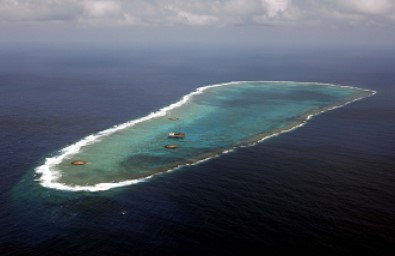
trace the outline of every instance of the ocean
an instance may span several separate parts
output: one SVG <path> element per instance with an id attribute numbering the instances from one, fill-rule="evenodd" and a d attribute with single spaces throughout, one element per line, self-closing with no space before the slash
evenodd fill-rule
<path id="1" fill-rule="evenodd" d="M 395 86 L 395 51 L 390 49 L 354 48 L 312 48 L 188 46 L 43 46 L 2 46 L 0 53 L 0 199 L 0 255 L 228 255 L 250 254 L 250 250 L 269 255 L 293 252 L 345 255 L 360 253 L 375 255 L 392 255 L 395 251 L 395 157 Z M 41 186 L 35 169 L 63 148 L 87 136 L 143 116 L 178 101 L 183 96 L 203 86 L 232 81 L 286 81 L 331 83 L 376 90 L 376 95 L 314 117 L 302 127 L 269 139 L 250 147 L 244 147 L 201 163 L 154 176 L 145 182 L 98 192 L 76 192 L 51 189 Z"/>

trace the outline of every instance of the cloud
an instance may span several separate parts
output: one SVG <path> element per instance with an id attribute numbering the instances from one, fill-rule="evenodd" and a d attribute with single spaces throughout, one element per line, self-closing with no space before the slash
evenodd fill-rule
<path id="1" fill-rule="evenodd" d="M 179 0 L 43 0 L 0 0 L 0 25 L 5 26 L 10 23 L 39 24 L 57 23 L 86 25 L 91 26 L 103 25 L 130 26 L 175 26 L 179 25 L 198 26 L 226 26 L 255 24 L 260 25 L 275 25 L 282 26 L 286 25 L 299 26 L 328 24 L 332 26 L 353 25 L 369 25 L 376 24 L 393 26 L 395 22 L 395 0 L 323 0 L 319 1 L 307 0 Z"/>
<path id="2" fill-rule="evenodd" d="M 306 24 L 305 18 L 307 20 L 309 19 L 307 15 L 303 18 L 301 15 L 300 9 L 293 4 L 291 0 L 261 0 L 262 7 L 264 11 L 259 15 L 255 15 L 253 18 L 254 22 L 258 24 L 275 25 L 299 25 Z"/>
<path id="3" fill-rule="evenodd" d="M 353 0 L 341 1 L 337 0 L 338 4 L 342 11 L 347 12 L 363 14 L 368 15 L 384 15 L 390 13 L 395 10 L 394 9 L 394 1 L 386 0 Z"/>
<path id="4" fill-rule="evenodd" d="M 12 0 L 0 0 L 0 24 L 10 22 L 37 22 L 50 21 L 54 22 L 67 21 L 75 20 L 81 13 L 81 8 L 78 7 L 78 1 L 70 0 L 66 1 L 56 0 L 47 1 L 43 0 L 32 1 Z"/>
<path id="5" fill-rule="evenodd" d="M 288 8 L 290 3 L 289 0 L 262 0 L 262 4 L 267 11 L 267 16 L 270 17 L 275 17 L 282 13 L 284 13 Z"/>
<path id="6" fill-rule="evenodd" d="M 207 15 L 195 14 L 189 12 L 183 11 L 177 11 L 177 16 L 172 20 L 178 21 L 178 23 L 192 25 L 196 25 L 200 26 L 213 24 L 218 21 L 218 18 L 214 16 Z"/>
<path id="7" fill-rule="evenodd" d="M 85 12 L 89 17 L 100 18 L 122 16 L 123 14 L 121 10 L 120 4 L 119 2 L 111 1 L 87 1 L 83 3 L 83 4 Z"/>

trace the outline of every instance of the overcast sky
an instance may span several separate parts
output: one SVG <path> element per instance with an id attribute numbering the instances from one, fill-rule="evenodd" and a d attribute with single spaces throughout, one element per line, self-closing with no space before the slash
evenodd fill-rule
<path id="1" fill-rule="evenodd" d="M 395 42 L 395 0 L 0 0 L 0 41 L 37 40 L 68 40 L 72 41 L 85 40 L 142 40 L 186 40 L 217 41 L 226 40 L 243 41 L 281 41 L 286 42 L 290 40 L 301 41 L 326 41 L 354 43 L 364 41 L 390 45 Z"/>

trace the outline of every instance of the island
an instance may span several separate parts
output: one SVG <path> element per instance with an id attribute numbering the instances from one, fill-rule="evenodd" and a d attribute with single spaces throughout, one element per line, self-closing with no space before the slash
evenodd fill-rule
<path id="1" fill-rule="evenodd" d="M 313 116 L 341 107 L 374 94 L 372 90 L 323 83 L 267 81 L 245 81 L 225 83 L 201 87 L 172 104 L 148 115 L 88 136 L 77 142 L 64 148 L 53 156 L 47 158 L 35 171 L 40 175 L 38 180 L 43 187 L 74 191 L 99 191 L 134 184 L 151 178 L 157 174 L 177 169 L 219 156 L 242 146 L 251 146 L 266 139 L 302 126 Z"/>

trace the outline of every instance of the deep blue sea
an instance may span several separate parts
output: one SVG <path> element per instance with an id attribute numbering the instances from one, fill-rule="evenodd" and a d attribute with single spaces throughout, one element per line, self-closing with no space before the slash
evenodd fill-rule
<path id="1" fill-rule="evenodd" d="M 18 45 L 0 47 L 0 255 L 253 255 L 274 255 L 300 252 L 321 255 L 395 255 L 395 50 L 366 48 L 303 48 L 220 46 L 29 46 Z M 68 192 L 41 187 L 33 170 L 49 156 L 86 136 L 127 121 L 141 117 L 179 100 L 184 95 L 202 86 L 232 81 L 247 80 L 311 81 L 348 85 L 376 90 L 376 95 L 315 117 L 302 127 L 250 147 L 243 148 L 199 164 L 156 176 L 146 182 L 101 192 Z"/>

